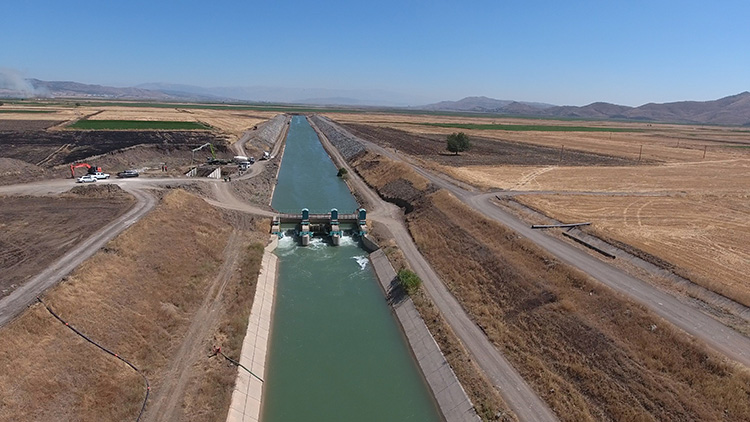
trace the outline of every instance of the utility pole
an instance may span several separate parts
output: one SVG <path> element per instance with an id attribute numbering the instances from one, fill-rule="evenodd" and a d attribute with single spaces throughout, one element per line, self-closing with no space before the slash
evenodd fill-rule
<path id="1" fill-rule="evenodd" d="M 559 158 L 559 162 L 561 162 L 563 157 L 564 145 L 561 145 L 560 155 Z"/>
<path id="2" fill-rule="evenodd" d="M 704 145 L 704 150 L 702 159 L 705 159 L 706 155 L 707 147 L 707 145 Z"/>
<path id="3" fill-rule="evenodd" d="M 638 160 L 639 164 L 641 162 L 643 146 L 642 144 L 640 147 Z"/>

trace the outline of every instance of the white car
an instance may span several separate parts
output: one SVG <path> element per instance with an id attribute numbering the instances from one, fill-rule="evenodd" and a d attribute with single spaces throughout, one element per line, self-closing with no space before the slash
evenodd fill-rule
<path id="1" fill-rule="evenodd" d="M 82 176 L 77 179 L 77 183 L 84 183 L 97 182 L 98 179 L 93 175 L 91 174 L 87 174 L 83 176 Z"/>
<path id="2" fill-rule="evenodd" d="M 110 175 L 106 173 L 100 172 L 96 172 L 90 175 L 98 179 L 109 179 L 110 177 Z"/>

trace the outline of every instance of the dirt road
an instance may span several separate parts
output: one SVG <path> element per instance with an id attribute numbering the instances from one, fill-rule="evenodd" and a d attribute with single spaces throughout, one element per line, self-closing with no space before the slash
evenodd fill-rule
<path id="1" fill-rule="evenodd" d="M 182 405 L 185 390 L 190 380 L 190 367 L 205 356 L 206 348 L 202 346 L 218 326 L 223 292 L 234 274 L 239 265 L 242 251 L 242 242 L 236 230 L 231 233 L 224 251 L 224 260 L 217 274 L 211 282 L 208 292 L 190 324 L 185 335 L 184 340 L 175 353 L 166 372 L 159 385 L 154 387 L 154 399 L 147 410 L 144 420 L 149 421 L 170 421 L 183 420 Z"/>
<path id="2" fill-rule="evenodd" d="M 491 381 L 499 390 L 508 405 L 521 421 L 557 421 L 556 417 L 546 404 L 536 394 L 515 369 L 471 319 L 419 251 L 404 223 L 402 211 L 396 206 L 383 200 L 350 168 L 341 155 L 322 132 L 311 122 L 318 133 L 322 143 L 333 159 L 337 167 L 347 167 L 350 176 L 348 182 L 368 203 L 368 216 L 371 220 L 380 222 L 387 226 L 413 269 L 421 277 L 425 289 L 443 316 L 475 360 Z"/>
<path id="3" fill-rule="evenodd" d="M 43 271 L 15 290 L 11 294 L 0 300 L 0 326 L 4 325 L 35 301 L 36 297 L 48 288 L 56 284 L 75 268 L 91 256 L 113 238 L 133 224 L 155 206 L 157 201 L 153 195 L 138 189 L 125 189 L 136 198 L 136 203 L 129 211 L 76 246 Z M 63 185 L 52 182 L 47 188 L 54 191 Z M 36 184 L 29 189 L 35 192 L 43 190 L 43 185 Z M 70 180 L 65 185 L 70 189 Z"/>
<path id="4" fill-rule="evenodd" d="M 562 261 L 584 272 L 598 281 L 644 305 L 666 320 L 693 336 L 705 342 L 709 347 L 750 368 L 750 338 L 726 326 L 697 308 L 686 303 L 680 302 L 677 298 L 602 261 L 569 244 L 565 243 L 542 232 L 535 231 L 517 217 L 499 208 L 491 202 L 495 193 L 479 193 L 462 188 L 445 175 L 437 175 L 418 166 L 393 151 L 360 139 L 369 148 L 391 159 L 407 162 L 420 174 L 439 187 L 447 190 L 472 208 L 512 229 L 522 236 L 527 238 Z"/>

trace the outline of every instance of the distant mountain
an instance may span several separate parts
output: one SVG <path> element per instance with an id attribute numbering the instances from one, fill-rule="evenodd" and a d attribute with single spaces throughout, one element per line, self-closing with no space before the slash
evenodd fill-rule
<path id="1" fill-rule="evenodd" d="M 180 92 L 229 98 L 239 101 L 288 103 L 293 104 L 346 105 L 403 107 L 412 104 L 419 104 L 424 99 L 393 92 L 381 90 L 359 90 L 298 88 L 263 86 L 238 86 L 212 87 L 208 88 L 188 85 L 161 83 L 148 83 L 136 86 L 140 88 L 162 92 Z"/>
<path id="2" fill-rule="evenodd" d="M 169 93 L 132 87 L 123 87 L 125 88 L 107 86 L 86 84 L 76 82 L 64 81 L 44 81 L 36 79 L 26 79 L 33 88 L 33 95 L 39 97 L 56 97 L 110 99 L 147 100 L 178 101 L 184 101 L 195 100 L 199 101 L 216 100 L 220 98 L 208 95 L 199 95 L 181 92 L 173 92 Z"/>
<path id="3" fill-rule="evenodd" d="M 695 101 L 685 101 L 660 104 L 649 103 L 625 112 L 626 117 L 632 119 L 677 122 L 717 124 L 730 125 L 750 125 L 750 92 L 745 91 L 739 94 L 722 98 L 717 100 L 701 102 Z"/>
<path id="4" fill-rule="evenodd" d="M 480 112 L 482 113 L 515 114 L 520 111 L 531 110 L 535 112 L 555 106 L 550 104 L 512 101 L 508 100 L 499 100 L 481 96 L 476 97 L 467 97 L 457 101 L 444 101 L 419 107 L 419 109 L 434 111 Z"/>
<path id="5" fill-rule="evenodd" d="M 174 101 L 227 102 L 270 102 L 300 104 L 401 107 L 417 110 L 485 113 L 526 117 L 571 118 L 707 124 L 750 126 L 750 91 L 712 101 L 684 101 L 659 104 L 651 103 L 636 107 L 623 106 L 604 102 L 597 102 L 584 106 L 557 106 L 545 103 L 501 100 L 484 97 L 467 97 L 458 101 L 445 101 L 418 107 L 408 107 L 409 103 L 420 99 L 413 96 L 379 90 L 349 90 L 270 87 L 221 87 L 207 88 L 188 85 L 156 83 L 144 84 L 133 87 L 114 87 L 66 81 L 44 81 L 36 79 L 24 79 L 17 74 L 0 68 L 0 97 L 30 98 L 34 97 Z"/>
<path id="6" fill-rule="evenodd" d="M 685 101 L 659 104 L 651 103 L 636 107 L 625 106 L 601 102 L 597 102 L 584 106 L 553 106 L 548 104 L 519 102 L 492 99 L 485 97 L 468 97 L 458 101 L 446 101 L 419 107 L 424 110 L 443 111 L 494 113 L 512 116 L 620 120 L 727 125 L 750 126 L 750 92 L 744 92 L 739 94 L 711 101 Z"/>

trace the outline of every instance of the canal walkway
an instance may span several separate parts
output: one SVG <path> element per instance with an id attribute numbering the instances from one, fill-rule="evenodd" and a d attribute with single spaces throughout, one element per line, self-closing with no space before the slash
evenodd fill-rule
<path id="1" fill-rule="evenodd" d="M 379 249 L 369 255 L 373 268 L 384 291 L 391 300 L 392 307 L 401 325 L 419 365 L 446 421 L 451 422 L 476 422 L 481 420 L 475 410 L 465 391 L 448 363 L 412 301 L 405 295 L 402 301 L 398 296 L 401 290 L 395 288 L 396 273 L 382 249 Z"/>
<path id="2" fill-rule="evenodd" d="M 271 243 L 265 248 L 257 285 L 246 334 L 243 343 L 241 351 L 240 364 L 257 376 L 253 376 L 244 369 L 240 367 L 238 371 L 229 411 L 226 422 L 258 422 L 260 417 L 263 382 L 259 379 L 265 379 L 266 360 L 269 343 L 272 314 L 276 287 L 276 272 L 278 259 L 273 253 L 278 244 L 277 236 L 272 236 Z"/>

